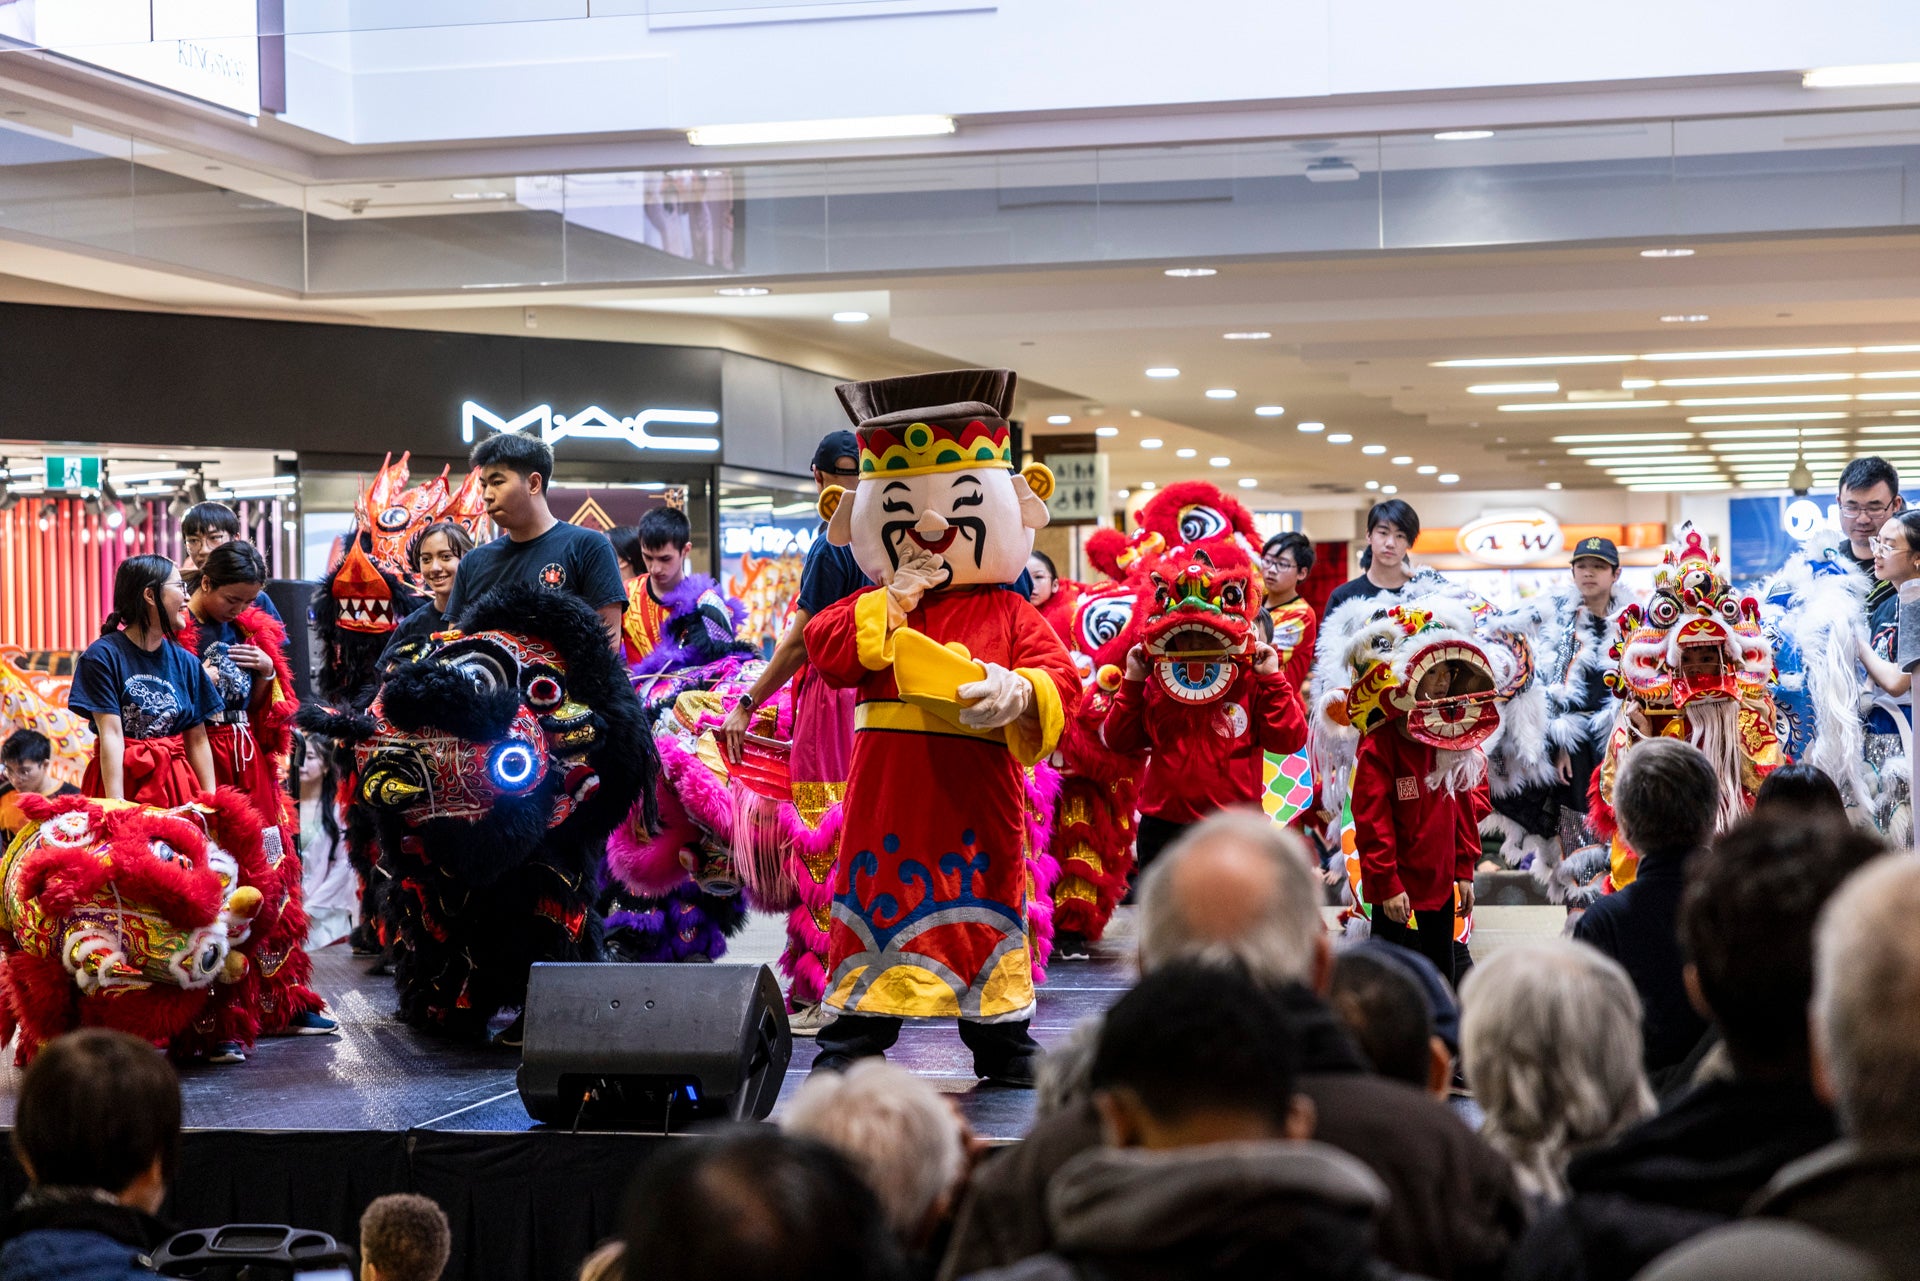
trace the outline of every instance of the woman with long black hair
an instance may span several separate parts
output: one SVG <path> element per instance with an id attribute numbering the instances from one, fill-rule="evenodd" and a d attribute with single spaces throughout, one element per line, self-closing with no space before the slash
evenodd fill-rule
<path id="1" fill-rule="evenodd" d="M 198 660 L 178 642 L 186 604 L 185 588 L 172 560 L 159 555 L 138 555 L 123 561 L 116 570 L 112 611 L 105 620 L 99 637 L 79 658 L 69 704 L 92 719 L 96 735 L 95 754 L 82 786 L 87 795 L 169 807 L 188 803 L 215 786 L 214 764 L 205 726 L 222 706 L 220 696 Z"/>

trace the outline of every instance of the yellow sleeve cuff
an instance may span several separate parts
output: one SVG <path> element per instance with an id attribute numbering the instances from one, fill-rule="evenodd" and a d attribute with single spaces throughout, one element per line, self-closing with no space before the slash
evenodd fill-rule
<path id="1" fill-rule="evenodd" d="M 1038 669 L 1016 669 L 1016 674 L 1027 680 L 1034 692 L 1034 717 L 1022 717 L 1005 728 L 1007 747 L 1024 766 L 1030 766 L 1049 756 L 1056 747 L 1064 729 L 1064 711 L 1058 687 L 1049 675 Z"/>
<path id="2" fill-rule="evenodd" d="M 874 588 L 857 597 L 854 608 L 857 656 L 862 666 L 868 670 L 877 671 L 891 668 L 895 657 L 891 634 L 888 629 L 888 597 L 885 588 Z"/>

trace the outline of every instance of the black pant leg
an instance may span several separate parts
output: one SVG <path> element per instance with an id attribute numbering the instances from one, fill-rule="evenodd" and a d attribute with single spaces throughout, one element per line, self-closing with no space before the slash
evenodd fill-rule
<path id="1" fill-rule="evenodd" d="M 1140 815 L 1136 839 L 1136 858 L 1135 881 L 1165 848 L 1187 831 L 1191 824 L 1174 822 L 1149 815 Z"/>
<path id="2" fill-rule="evenodd" d="M 1454 914 L 1451 908 L 1415 911 L 1411 920 L 1418 928 L 1390 921 L 1380 906 L 1374 905 L 1371 934 L 1381 940 L 1419 953 L 1427 958 L 1450 984 L 1455 983 L 1456 973 L 1453 933 Z"/>
<path id="3" fill-rule="evenodd" d="M 817 1055 L 842 1055 L 848 1058 L 880 1057 L 896 1043 L 902 1027 L 902 1019 L 895 1017 L 842 1014 L 820 1029 L 816 1037 Z"/>
<path id="4" fill-rule="evenodd" d="M 957 1022 L 960 1039 L 974 1054 L 976 1074 L 983 1076 L 994 1076 L 1011 1061 L 1041 1053 L 1041 1047 L 1030 1034 L 1030 1020 L 988 1023 L 962 1019 Z"/>

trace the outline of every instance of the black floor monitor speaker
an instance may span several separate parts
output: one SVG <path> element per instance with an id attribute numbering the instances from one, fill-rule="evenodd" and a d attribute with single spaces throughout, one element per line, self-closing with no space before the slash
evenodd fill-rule
<path id="1" fill-rule="evenodd" d="M 697 1119 L 764 1119 L 772 1109 L 792 1054 L 792 1037 L 779 984 L 767 966 L 712 964 L 552 964 L 533 965 L 526 1003 L 522 1060 L 517 1080 L 522 1102 L 534 1120 L 566 1127 L 631 1127 L 668 1132 Z"/>

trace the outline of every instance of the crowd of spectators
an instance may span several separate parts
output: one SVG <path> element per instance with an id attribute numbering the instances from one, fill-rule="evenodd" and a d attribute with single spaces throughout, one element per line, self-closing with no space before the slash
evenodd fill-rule
<path id="1" fill-rule="evenodd" d="M 1372 944 L 1334 948 L 1312 862 L 1295 837 L 1252 814 L 1226 813 L 1198 825 L 1165 850 L 1137 886 L 1138 982 L 1047 1057 L 1035 1125 L 1021 1142 L 988 1151 L 930 1082 L 877 1059 L 813 1077 L 770 1125 L 667 1146 L 638 1173 L 619 1235 L 581 1265 L 594 1281 L 1126 1281 L 1185 1278 L 1651 1281 L 1907 1281 L 1920 1273 L 1920 862 L 1850 823 L 1826 780 L 1798 771 L 1761 799 L 1754 816 L 1716 835 L 1707 761 L 1687 744 L 1660 740 L 1631 754 L 1615 788 L 1621 829 L 1641 855 L 1638 879 L 1577 920 L 1568 938 L 1504 945 L 1473 968 L 1458 993 L 1418 954 Z M 180 1103 L 171 1068 L 143 1042 L 93 1029 L 54 1042 L 24 1076 L 12 1143 L 32 1186 L 0 1228 L 0 1281 L 145 1276 L 178 1147 Z M 369 1207 L 358 1241 L 366 1281 L 432 1281 L 447 1264 L 447 1219 L 422 1197 L 393 1197 Z"/>

